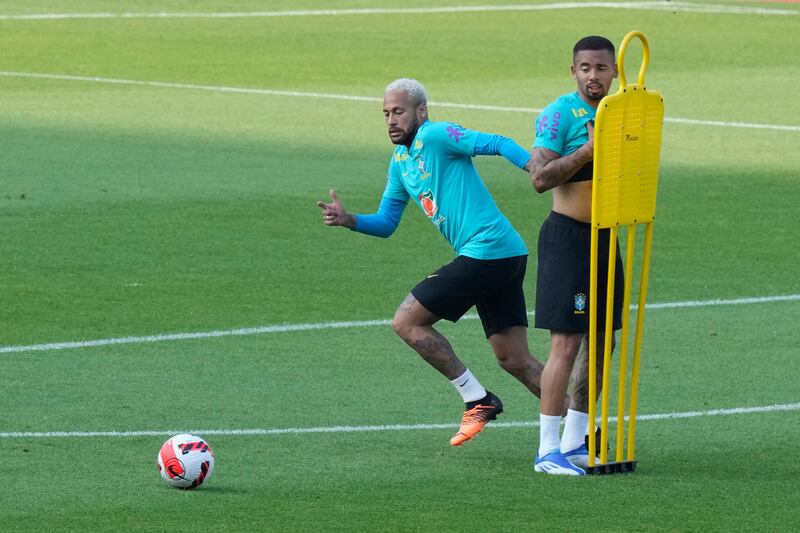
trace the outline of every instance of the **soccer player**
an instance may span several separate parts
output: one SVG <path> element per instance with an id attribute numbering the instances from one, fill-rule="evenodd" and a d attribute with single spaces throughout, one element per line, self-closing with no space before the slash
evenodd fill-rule
<path id="1" fill-rule="evenodd" d="M 428 117 L 427 97 L 423 86 L 416 80 L 401 78 L 389 84 L 385 90 L 383 110 L 391 142 L 396 146 L 389 163 L 387 182 L 377 213 L 365 215 L 350 214 L 343 206 L 334 190 L 330 190 L 331 202 L 318 202 L 324 223 L 329 226 L 344 226 L 357 232 L 380 237 L 389 237 L 397 227 L 410 198 L 456 251 L 456 258 L 429 275 L 414 287 L 396 311 L 392 323 L 393 330 L 426 361 L 449 380 L 467 405 L 458 431 L 451 439 L 451 445 L 458 446 L 476 436 L 487 423 L 503 411 L 502 400 L 485 388 L 456 355 L 448 340 L 433 327 L 442 318 L 456 323 L 472 306 L 476 306 L 486 336 L 500 365 L 538 397 L 543 365 L 530 354 L 527 336 L 527 315 L 523 287 L 528 251 L 522 238 L 500 211 L 475 169 L 472 158 L 477 155 L 501 155 L 517 167 L 525 170 L 530 158 L 529 152 L 507 137 L 473 131 L 453 123 L 431 122 Z"/>
<path id="2" fill-rule="evenodd" d="M 539 235 L 535 327 L 550 330 L 550 351 L 541 379 L 540 442 L 534 471 L 552 474 L 583 475 L 588 464 L 588 452 L 584 437 L 588 426 L 588 402 L 587 385 L 588 361 L 576 368 L 572 400 L 566 416 L 563 435 L 559 438 L 563 400 L 577 355 L 588 351 L 589 311 L 590 236 L 593 159 L 593 121 L 599 101 L 607 94 L 617 73 L 614 45 L 604 37 L 590 36 L 579 40 L 573 48 L 572 75 L 577 83 L 577 91 L 562 96 L 545 108 L 538 117 L 530 165 L 532 183 L 537 193 L 553 190 L 553 209 L 541 227 Z M 597 324 L 604 324 L 608 257 L 609 231 L 601 229 L 598 249 Z M 621 328 L 622 296 L 623 288 L 621 259 L 617 251 L 613 329 Z M 604 330 L 597 330 L 597 357 L 601 367 L 603 359 Z"/>

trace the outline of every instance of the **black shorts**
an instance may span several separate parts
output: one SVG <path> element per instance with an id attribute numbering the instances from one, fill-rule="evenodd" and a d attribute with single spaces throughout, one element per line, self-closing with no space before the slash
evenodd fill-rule
<path id="1" fill-rule="evenodd" d="M 481 260 L 459 255 L 454 261 L 438 269 L 412 289 L 411 293 L 423 307 L 438 317 L 454 322 L 458 321 L 474 304 L 480 318 L 487 338 L 506 328 L 519 325 L 528 326 L 527 314 L 523 286 L 527 262 L 527 255 L 493 260 Z"/>
<path id="2" fill-rule="evenodd" d="M 541 227 L 538 244 L 538 270 L 536 287 L 535 328 L 568 333 L 585 333 L 589 331 L 589 304 L 591 225 L 552 211 Z M 605 327 L 608 260 L 609 230 L 600 230 L 598 237 L 597 322 L 598 332 L 603 332 Z M 624 272 L 617 242 L 613 315 L 613 330 L 621 329 L 624 284 Z"/>

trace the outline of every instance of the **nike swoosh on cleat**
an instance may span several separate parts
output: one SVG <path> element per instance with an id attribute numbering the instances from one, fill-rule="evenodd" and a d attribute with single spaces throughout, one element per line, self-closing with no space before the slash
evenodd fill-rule
<path id="1" fill-rule="evenodd" d="M 463 382 L 463 383 L 459 385 L 459 387 L 463 387 L 464 386 L 469 382 L 469 377 L 468 379 Z"/>
<path id="2" fill-rule="evenodd" d="M 427 279 L 434 278 L 440 276 L 437 274 L 434 274 L 427 276 Z"/>

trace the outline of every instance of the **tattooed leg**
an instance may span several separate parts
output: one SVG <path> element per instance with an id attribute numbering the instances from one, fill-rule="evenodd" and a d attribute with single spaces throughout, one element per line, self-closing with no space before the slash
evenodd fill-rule
<path id="1" fill-rule="evenodd" d="M 465 372 L 466 368 L 456 355 L 447 339 L 432 327 L 439 319 L 422 306 L 410 293 L 397 310 L 392 323 L 393 330 L 410 346 L 416 350 L 423 359 L 450 380 L 457 378 Z"/>
<path id="2" fill-rule="evenodd" d="M 589 378 L 588 335 L 584 335 L 579 352 L 577 356 L 571 380 L 572 399 L 570 405 L 571 409 L 585 413 L 588 412 L 589 392 L 588 382 Z M 604 335 L 598 333 L 597 345 L 596 376 L 596 393 L 595 402 L 600 393 L 602 384 L 604 342 Z M 612 354 L 615 347 L 615 337 L 612 337 L 612 344 L 611 346 Z"/>

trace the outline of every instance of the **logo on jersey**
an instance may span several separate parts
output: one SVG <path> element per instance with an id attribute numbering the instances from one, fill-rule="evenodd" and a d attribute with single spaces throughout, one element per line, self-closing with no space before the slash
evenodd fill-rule
<path id="1" fill-rule="evenodd" d="M 541 116 L 537 123 L 537 136 L 540 136 L 546 133 L 549 133 L 549 140 L 552 141 L 557 139 L 561 116 L 560 112 L 554 112 L 552 116 L 552 120 L 546 115 Z"/>
<path id="2" fill-rule="evenodd" d="M 579 109 L 572 108 L 571 110 L 573 115 L 575 118 L 579 118 L 589 114 L 589 113 L 586 109 L 582 108 L 577 108 Z"/>
<path id="3" fill-rule="evenodd" d="M 423 146 L 423 142 L 420 140 L 416 140 L 414 147 L 415 150 L 420 150 Z"/>
<path id="4" fill-rule="evenodd" d="M 431 176 L 427 170 L 425 162 L 421 155 L 417 157 L 417 162 L 418 170 L 420 174 L 420 180 L 424 180 Z"/>
<path id="5" fill-rule="evenodd" d="M 460 138 L 465 135 L 462 127 L 458 125 L 453 126 L 449 126 L 446 128 L 449 137 L 453 138 L 456 143 L 459 142 Z"/>
<path id="6" fill-rule="evenodd" d="M 574 305 L 575 309 L 574 314 L 584 314 L 586 307 L 586 295 L 582 293 L 579 293 L 574 296 Z"/>
<path id="7" fill-rule="evenodd" d="M 432 191 L 429 188 L 427 191 L 418 195 L 418 200 L 426 215 L 430 218 L 434 217 L 438 209 L 438 207 L 435 201 Z"/>

